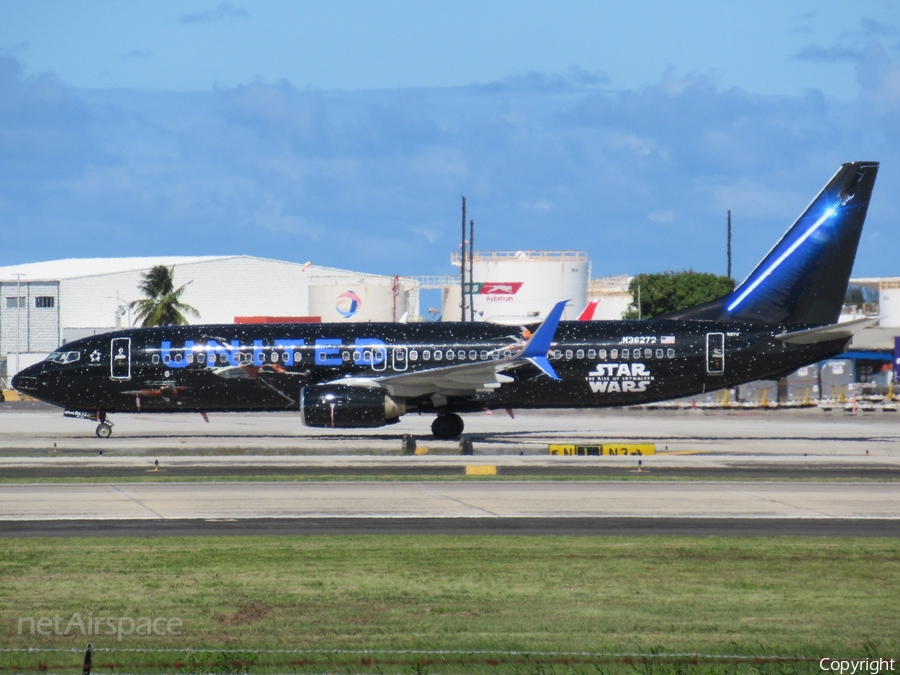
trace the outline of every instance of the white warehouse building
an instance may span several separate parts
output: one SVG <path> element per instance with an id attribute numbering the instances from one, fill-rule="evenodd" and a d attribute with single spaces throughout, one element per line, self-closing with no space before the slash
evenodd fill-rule
<path id="1" fill-rule="evenodd" d="M 191 323 L 234 323 L 238 317 L 319 317 L 323 321 L 396 321 L 406 313 L 412 319 L 418 317 L 418 296 L 415 279 L 367 274 L 311 265 L 239 255 L 233 256 L 111 258 L 107 259 L 69 259 L 0 267 L 0 379 L 42 359 L 61 344 L 89 335 L 110 331 L 137 323 L 128 304 L 143 297 L 139 289 L 145 273 L 159 264 L 173 268 L 175 287 L 188 284 L 181 300 L 201 312 Z"/>

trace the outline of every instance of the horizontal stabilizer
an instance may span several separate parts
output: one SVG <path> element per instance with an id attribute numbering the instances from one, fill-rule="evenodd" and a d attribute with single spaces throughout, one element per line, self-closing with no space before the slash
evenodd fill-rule
<path id="1" fill-rule="evenodd" d="M 795 344 L 812 344 L 842 339 L 848 339 L 860 331 L 877 323 L 881 317 L 866 317 L 861 319 L 804 330 L 784 333 L 775 336 L 779 341 Z"/>

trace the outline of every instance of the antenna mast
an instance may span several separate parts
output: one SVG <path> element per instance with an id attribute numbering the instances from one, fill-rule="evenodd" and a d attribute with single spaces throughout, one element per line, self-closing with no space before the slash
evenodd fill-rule
<path id="1" fill-rule="evenodd" d="M 732 231 L 731 212 L 729 209 L 727 212 L 727 275 L 730 279 L 732 275 Z"/>
<path id="2" fill-rule="evenodd" d="M 469 301 L 470 321 L 475 322 L 474 313 L 474 284 L 473 271 L 474 249 L 474 220 L 470 220 L 469 255 Z"/>

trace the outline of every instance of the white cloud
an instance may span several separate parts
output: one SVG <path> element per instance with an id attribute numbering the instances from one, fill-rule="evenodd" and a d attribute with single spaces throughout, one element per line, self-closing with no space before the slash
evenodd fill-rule
<path id="1" fill-rule="evenodd" d="M 523 209 L 540 212 L 546 212 L 552 210 L 554 207 L 554 203 L 543 197 L 536 200 L 520 202 L 519 205 Z"/>
<path id="2" fill-rule="evenodd" d="M 649 220 L 662 224 L 670 224 L 676 220 L 676 214 L 674 210 L 670 209 L 660 210 L 650 212 L 647 216 Z"/>

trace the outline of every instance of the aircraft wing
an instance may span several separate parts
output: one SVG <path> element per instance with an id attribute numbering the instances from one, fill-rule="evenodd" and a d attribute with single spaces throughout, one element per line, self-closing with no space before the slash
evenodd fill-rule
<path id="1" fill-rule="evenodd" d="M 385 388 L 393 396 L 409 398 L 431 394 L 454 395 L 469 395 L 481 392 L 488 392 L 514 380 L 502 371 L 517 367 L 527 362 L 536 366 L 552 379 L 560 379 L 546 358 L 567 301 L 561 301 L 555 305 L 546 318 L 524 346 L 519 345 L 511 349 L 512 355 L 486 361 L 446 366 L 418 371 L 403 372 L 368 378 L 351 378 L 335 381 L 336 384 L 353 385 Z"/>
<path id="2" fill-rule="evenodd" d="M 373 379 L 376 384 L 388 390 L 391 395 L 407 398 L 435 393 L 446 395 L 468 395 L 498 388 L 504 383 L 513 381 L 512 377 L 503 374 L 502 371 L 518 365 L 513 357 L 506 360 L 454 365 L 414 372 L 395 374 Z"/>

